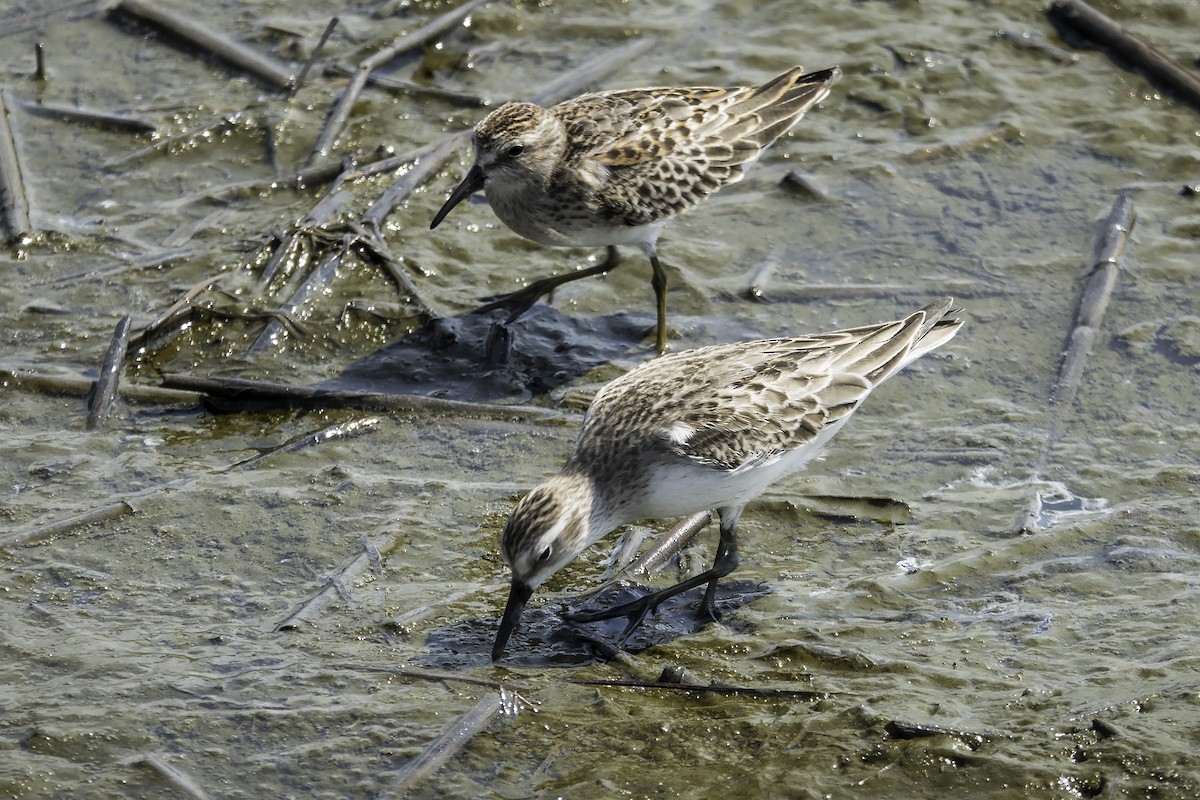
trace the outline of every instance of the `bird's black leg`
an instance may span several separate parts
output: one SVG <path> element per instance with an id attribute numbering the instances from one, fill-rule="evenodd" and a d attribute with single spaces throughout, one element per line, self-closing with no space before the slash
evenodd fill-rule
<path id="1" fill-rule="evenodd" d="M 715 620 L 718 616 L 715 607 L 715 590 L 717 581 L 731 573 L 739 563 L 736 544 L 736 522 L 741 510 L 727 512 L 724 508 L 721 512 L 720 539 L 715 560 L 711 568 L 693 577 L 667 588 L 609 609 L 571 613 L 564 617 L 570 622 L 590 622 L 621 617 L 627 617 L 628 623 L 618 640 L 618 646 L 623 643 L 649 612 L 668 599 L 703 584 L 708 584 L 702 608 Z"/>
<path id="2" fill-rule="evenodd" d="M 486 304 L 474 310 L 473 314 L 486 313 L 499 308 L 509 311 L 509 315 L 504 324 L 513 322 L 527 311 L 542 297 L 551 293 L 561 285 L 610 271 L 621 263 L 616 246 L 608 245 L 606 259 L 601 264 L 582 270 L 574 271 L 537 280 L 520 290 L 507 294 L 484 298 Z"/>

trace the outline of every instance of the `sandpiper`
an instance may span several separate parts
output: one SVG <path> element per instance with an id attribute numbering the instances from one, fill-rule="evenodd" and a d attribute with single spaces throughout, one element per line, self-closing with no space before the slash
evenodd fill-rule
<path id="1" fill-rule="evenodd" d="M 589 408 L 573 452 L 559 473 L 520 499 L 501 536 L 501 552 L 512 570 L 511 589 L 491 655 L 498 660 L 534 589 L 617 526 L 641 519 L 672 517 L 715 508 L 720 517 L 720 536 L 713 567 L 690 579 L 616 608 L 570 615 L 569 620 L 583 622 L 619 617 L 630 620 L 619 641 L 623 642 L 648 612 L 670 597 L 707 582 L 703 610 L 716 619 L 714 600 L 717 581 L 737 566 L 736 524 L 745 505 L 777 480 L 796 471 L 812 459 L 878 385 L 912 361 L 952 339 L 963 323 L 953 315 L 951 297 L 936 301 L 898 321 L 809 336 L 718 345 L 667 356 L 645 363 L 602 388 Z"/>
<path id="2" fill-rule="evenodd" d="M 657 257 L 656 242 L 666 222 L 726 185 L 738 181 L 764 149 L 795 125 L 808 109 L 825 98 L 842 74 L 837 67 L 807 74 L 797 66 L 757 86 L 729 88 L 646 88 L 586 94 L 547 109 L 528 102 L 508 102 L 490 113 L 474 128 L 475 163 L 435 216 L 430 227 L 435 228 L 454 207 L 482 187 L 495 214 L 513 231 L 533 241 L 554 246 L 608 246 L 608 259 L 595 267 L 538 280 L 479 309 L 506 308 L 513 322 L 538 299 L 565 283 L 608 271 L 617 265 L 616 244 L 637 244 L 649 257 L 657 306 L 656 344 L 660 354 L 666 350 L 666 275 Z"/>

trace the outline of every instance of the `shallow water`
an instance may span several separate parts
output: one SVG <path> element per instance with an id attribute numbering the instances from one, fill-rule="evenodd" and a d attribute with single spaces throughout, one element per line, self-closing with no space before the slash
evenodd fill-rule
<path id="1" fill-rule="evenodd" d="M 232 128 L 106 166 L 150 144 L 151 138 L 13 113 L 39 237 L 0 251 L 4 369 L 0 409 L 0 537 L 127 500 L 120 516 L 1 550 L 0 795 L 18 797 L 168 796 L 176 791 L 143 759 L 153 755 L 217 798 L 387 796 L 405 765 L 499 683 L 521 696 L 411 791 L 416 796 L 875 796 L 1188 797 L 1200 794 L 1200 573 L 1196 198 L 1179 191 L 1200 178 L 1200 116 L 1092 50 L 1068 64 L 995 35 L 1038 30 L 1062 47 L 1037 5 L 1010 1 L 834 4 L 679 2 L 647 4 L 490 3 L 417 59 L 398 60 L 395 75 L 497 100 L 526 95 L 563 71 L 638 36 L 657 43 L 600 85 L 731 84 L 764 78 L 794 63 L 845 70 L 835 91 L 739 183 L 666 229 L 659 250 L 670 270 L 673 347 L 881 322 L 950 292 L 969 321 L 959 337 L 879 390 L 822 460 L 749 507 L 741 522 L 743 559 L 723 623 L 694 630 L 685 611 L 664 610 L 631 662 L 592 662 L 558 638 L 560 602 L 598 586 L 603 547 L 541 589 L 502 663 L 487 657 L 507 586 L 495 542 L 515 498 L 562 463 L 592 390 L 646 357 L 653 310 L 647 265 L 637 253 L 604 279 L 575 283 L 513 331 L 509 364 L 471 360 L 484 334 L 466 313 L 482 297 L 596 257 L 522 242 L 480 205 L 463 206 L 432 234 L 427 222 L 464 170 L 465 151 L 386 220 L 387 243 L 426 296 L 460 338 L 433 355 L 421 315 L 376 264 L 352 258 L 301 315 L 301 331 L 253 355 L 248 347 L 305 271 L 302 255 L 265 291 L 256 284 L 268 239 L 312 210 L 321 190 L 246 192 L 215 202 L 204 194 L 273 173 L 261 126 L 269 126 L 284 170 L 301 163 L 344 79 L 315 75 L 290 103 L 232 71 L 81 3 L 37 8 L 0 0 L 1 79 L 18 99 L 131 111 L 173 134 L 243 111 Z M 563 412 L 552 418 L 323 409 L 219 414 L 195 404 L 122 403 L 106 424 L 87 432 L 82 398 L 39 390 L 29 371 L 93 376 L 121 315 L 143 329 L 189 288 L 219 276 L 181 336 L 151 344 L 123 384 L 153 384 L 164 370 L 531 404 Z M 332 12 L 342 17 L 327 54 L 350 61 L 449 5 L 329 7 L 315 2 L 207 5 L 204 20 L 294 64 L 314 43 Z M 1056 439 L 1050 397 L 1101 221 L 1121 190 L 1132 196 L 1138 219 L 1078 394 Z M 360 98 L 338 152 L 408 151 L 477 120 L 479 108 L 370 90 Z M 1190 3 L 1156 3 L 1140 12 L 1097 5 L 1183 63 L 1193 62 L 1200 11 Z M 666 666 L 684 666 L 690 681 L 759 691 L 729 694 L 585 685 L 578 680 L 655 680 Z M 352 219 L 393 183 L 391 174 L 361 181 L 337 220 Z M 358 422 L 359 428 L 243 466 L 234 465 L 309 434 Z M 1038 533 L 1014 532 L 1036 490 L 1046 497 Z M 284 631 L 275 627 L 322 591 L 331 601 Z M 32 81 L 33 42 L 45 41 L 50 79 Z M 780 184 L 794 168 L 821 191 L 817 199 Z M 684 558 L 695 569 L 711 558 L 712 530 Z M 774 265 L 759 302 L 745 294 L 764 262 Z"/>

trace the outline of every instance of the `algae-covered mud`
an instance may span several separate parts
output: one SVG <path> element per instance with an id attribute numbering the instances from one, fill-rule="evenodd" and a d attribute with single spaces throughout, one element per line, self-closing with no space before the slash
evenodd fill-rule
<path id="1" fill-rule="evenodd" d="M 0 290 L 0 795 L 18 797 L 716 797 L 1190 797 L 1200 794 L 1200 429 L 1196 408 L 1200 358 L 1200 109 L 1051 24 L 1043 4 L 949 0 L 916 3 L 502 2 L 17 3 L 0 0 L 5 197 Z M 554 472 L 570 451 L 586 401 L 603 383 L 653 355 L 654 305 L 646 260 L 634 250 L 608 275 L 572 283 L 505 329 L 473 308 L 536 278 L 596 264 L 604 252 L 543 247 L 512 234 L 483 203 L 464 203 L 433 232 L 428 223 L 472 162 L 464 132 L 500 101 L 633 86 L 730 86 L 760 81 L 796 64 L 844 71 L 832 93 L 734 185 L 668 226 L 658 245 L 669 279 L 671 348 L 880 323 L 950 293 L 967 321 L 960 335 L 877 390 L 821 460 L 748 506 L 739 523 L 741 564 L 719 594 L 720 624 L 698 624 L 689 595 L 660 610 L 619 658 L 600 658 L 622 624 L 566 626 L 559 615 L 601 585 L 614 536 L 540 588 L 501 662 L 489 655 L 509 584 L 496 541 L 516 498 Z M 1200 9 L 1189 3 L 1096 3 L 1094 8 L 1194 73 Z M 711 524 L 659 573 L 630 579 L 603 599 L 667 585 L 708 566 L 717 541 Z M 90 417 L 86 395 L 125 316 L 130 338 L 111 410 Z M 146 7 L 172 12 L 193 27 L 168 32 Z M 312 63 L 294 92 L 271 75 L 293 76 Z M 625 532 L 656 535 L 672 526 L 663 520 Z M 195 43 L 197 25 L 229 40 Z M 403 38 L 456 9 L 426 36 Z M 247 63 L 228 42 L 269 62 Z"/>

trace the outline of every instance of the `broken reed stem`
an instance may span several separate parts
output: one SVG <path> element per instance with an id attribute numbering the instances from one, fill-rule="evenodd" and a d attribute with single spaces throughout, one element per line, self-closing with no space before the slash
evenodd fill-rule
<path id="1" fill-rule="evenodd" d="M 346 565 L 334 576 L 329 577 L 320 591 L 301 604 L 297 609 L 274 626 L 274 632 L 297 629 L 303 622 L 311 622 L 339 597 L 349 604 L 348 585 L 360 575 L 370 569 L 375 572 L 379 571 L 375 564 L 378 552 L 372 553 L 368 547 L 363 552 Z"/>
<path id="2" fill-rule="evenodd" d="M 180 374 L 163 376 L 162 385 L 167 388 L 182 389 L 247 404 L 259 403 L 282 408 L 340 408 L 375 411 L 404 412 L 433 412 L 507 420 L 537 419 L 564 420 L 573 418 L 559 411 L 535 406 L 510 406 L 449 400 L 433 397 L 319 389 L 251 380 Z"/>
<path id="3" fill-rule="evenodd" d="M 22 388 L 54 395 L 85 397 L 93 391 L 95 381 L 78 372 L 53 374 L 31 368 L 0 363 L 0 380 L 9 381 Z M 199 393 L 138 384 L 126 384 L 121 395 L 127 401 L 157 404 L 196 405 L 202 397 Z"/>
<path id="4" fill-rule="evenodd" d="M 391 187 L 378 197 L 361 217 L 360 222 L 377 233 L 384 219 L 390 214 L 392 210 L 441 169 L 445 162 L 449 160 L 459 146 L 470 135 L 466 130 L 445 137 L 430 151 L 418 159 L 408 171 L 393 183 Z"/>
<path id="5" fill-rule="evenodd" d="M 349 245 L 349 235 L 322 259 L 288 301 L 281 306 L 278 314 L 289 319 L 296 317 L 303 309 L 304 303 L 332 281 L 347 252 Z M 270 321 L 248 349 L 249 354 L 259 353 L 277 344 L 287 330 L 279 318 Z"/>
<path id="6" fill-rule="evenodd" d="M 648 575 L 661 565 L 679 553 L 711 520 L 711 512 L 705 510 L 683 518 L 664 535 L 655 540 L 652 546 L 631 563 L 622 573 L 634 576 Z"/>
<path id="7" fill-rule="evenodd" d="M 33 233 L 30 215 L 30 207 L 23 173 L 17 151 L 15 131 L 12 125 L 11 116 L 15 107 L 11 93 L 6 86 L 0 89 L 0 192 L 4 222 L 8 232 L 6 241 L 11 243 Z"/>
<path id="8" fill-rule="evenodd" d="M 266 287 L 278 272 L 287 258 L 300 244 L 300 230 L 295 230 L 285 237 L 278 240 L 275 250 L 265 264 L 258 282 L 260 287 Z"/>
<path id="9" fill-rule="evenodd" d="M 90 400 L 86 425 L 87 430 L 92 430 L 106 419 L 115 403 L 129 341 L 131 325 L 131 317 L 127 314 L 117 325 L 102 364 L 100 374 L 94 385 L 94 389 Z"/>
<path id="10" fill-rule="evenodd" d="M 225 114 L 200 126 L 169 135 L 157 140 L 146 146 L 125 154 L 107 159 L 102 164 L 108 168 L 122 166 L 143 157 L 157 152 L 177 142 L 186 140 L 209 133 L 215 133 L 225 128 L 233 126 L 236 120 L 236 114 Z"/>
<path id="11" fill-rule="evenodd" d="M 288 90 L 293 81 L 293 73 L 289 67 L 179 12 L 171 10 L 151 0 L 120 0 L 115 10 L 164 30 L 223 61 L 252 75 L 268 85 L 280 90 Z"/>
<path id="12" fill-rule="evenodd" d="M 581 90 L 603 75 L 625 65 L 651 48 L 656 41 L 652 38 L 648 37 L 633 41 L 594 58 L 544 85 L 530 98 L 530 102 L 540 105 L 549 105 L 557 103 L 579 94 Z"/>
<path id="13" fill-rule="evenodd" d="M 1135 219 L 1135 209 L 1129 197 L 1123 194 L 1118 196 L 1109 213 L 1101 224 L 1093 257 L 1061 366 L 1051 393 L 1049 423 L 1043 448 L 1034 466 L 1034 480 L 1044 471 L 1050 451 L 1062 433 L 1074 399 L 1081 384 L 1086 360 L 1097 334 L 1120 269 L 1120 265 Z M 1018 519 L 1018 532 L 1031 533 L 1037 530 L 1042 504 L 1040 491 L 1035 493 L 1027 509 Z"/>
<path id="14" fill-rule="evenodd" d="M 343 92 L 340 100 L 326 119 L 315 143 L 310 151 L 307 163 L 312 163 L 320 157 L 327 156 L 348 118 L 353 103 L 366 85 L 370 73 L 366 68 L 359 67 L 354 73 Z"/>
<path id="15" fill-rule="evenodd" d="M 44 51 L 44 42 L 37 42 L 35 45 L 35 65 L 34 80 L 41 82 L 46 80 L 46 75 Z"/>
<path id="16" fill-rule="evenodd" d="M 569 682 L 579 685 L 645 689 L 657 689 L 714 694 L 726 696 L 741 696 L 812 701 L 827 699 L 838 693 L 820 691 L 746 687 L 716 684 L 704 684 L 618 679 L 573 680 Z"/>
<path id="17" fill-rule="evenodd" d="M 288 93 L 288 99 L 293 98 L 305 81 L 310 70 L 322 52 L 329 38 L 339 22 L 339 18 L 335 16 L 330 19 L 312 52 L 304 63 L 299 73 L 294 80 Z"/>
<path id="18" fill-rule="evenodd" d="M 168 782 L 175 789 L 192 800 L 210 800 L 210 796 L 189 776 L 168 764 L 157 756 L 152 754 L 144 754 L 130 763 L 143 765 L 151 769 Z"/>
<path id="19" fill-rule="evenodd" d="M 1051 21 L 1072 31 L 1138 70 L 1153 84 L 1175 95 L 1200 112 L 1200 78 L 1135 35 L 1125 30 L 1117 23 L 1081 0 L 1053 0 L 1047 12 Z"/>
<path id="20" fill-rule="evenodd" d="M 135 512 L 135 507 L 126 500 L 120 500 L 98 508 L 26 530 L 0 536 L 0 550 L 22 545 L 32 544 L 85 526 L 118 518 Z"/>
<path id="21" fill-rule="evenodd" d="M 33 115 L 58 119 L 104 129 L 142 134 L 154 133 L 157 129 L 155 123 L 124 113 L 44 102 L 40 103 L 21 102 L 21 106 L 25 112 Z"/>
<path id="22" fill-rule="evenodd" d="M 1063 416 L 1073 401 L 1080 384 L 1085 361 L 1096 336 L 1120 270 L 1120 265 L 1135 218 L 1133 203 L 1127 195 L 1120 195 L 1102 224 L 1092 263 L 1076 315 L 1075 323 L 1052 396 L 1052 401 L 1057 407 L 1059 418 Z"/>
<path id="23" fill-rule="evenodd" d="M 143 328 L 129 343 L 129 352 L 135 352 L 145 349 L 149 349 L 151 342 L 164 336 L 165 329 L 176 322 L 180 318 L 191 314 L 192 308 L 192 301 L 201 294 L 209 289 L 223 277 L 219 275 L 207 278 L 191 287 L 162 314 L 156 319 Z"/>
<path id="24" fill-rule="evenodd" d="M 310 163 L 319 156 L 327 154 L 333 145 L 345 124 L 353 105 L 366 84 L 371 72 L 406 51 L 420 47 L 458 25 L 464 18 L 488 0 L 470 0 L 462 6 L 451 10 L 435 18 L 416 30 L 404 36 L 360 62 L 353 76 L 326 120 L 309 155 Z"/>
<path id="25" fill-rule="evenodd" d="M 248 466 L 252 468 L 264 459 L 305 447 L 319 444 L 327 440 L 353 434 L 372 426 L 376 420 L 361 420 L 329 426 L 319 431 L 283 445 L 257 457 L 219 469 L 179 478 L 132 493 L 123 498 L 95 509 L 58 520 L 27 530 L 0 536 L 0 549 L 35 543 L 54 536 L 70 532 L 80 527 L 113 519 L 135 512 L 134 500 L 152 498 L 170 489 L 183 487 L 205 475 L 225 473 Z"/>
<path id="26" fill-rule="evenodd" d="M 502 691 L 487 693 L 469 710 L 450 725 L 439 738 L 432 742 L 412 761 L 404 767 L 392 788 L 384 797 L 398 797 L 425 778 L 433 774 L 458 752 L 463 749 L 473 736 L 480 731 L 503 706 L 505 702 Z"/>

